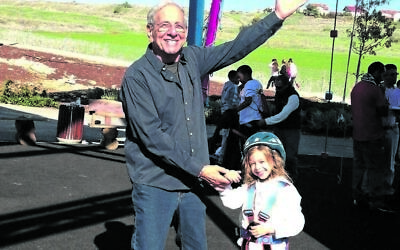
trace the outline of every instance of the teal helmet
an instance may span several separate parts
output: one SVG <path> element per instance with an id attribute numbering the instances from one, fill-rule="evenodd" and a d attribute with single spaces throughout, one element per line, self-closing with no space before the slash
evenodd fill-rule
<path id="1" fill-rule="evenodd" d="M 282 143 L 278 137 L 274 134 L 269 132 L 257 132 L 251 136 L 247 139 L 244 145 L 243 154 L 246 155 L 249 149 L 254 146 L 260 145 L 264 145 L 269 147 L 270 149 L 275 150 L 280 154 L 284 161 L 286 160 L 286 153 Z"/>

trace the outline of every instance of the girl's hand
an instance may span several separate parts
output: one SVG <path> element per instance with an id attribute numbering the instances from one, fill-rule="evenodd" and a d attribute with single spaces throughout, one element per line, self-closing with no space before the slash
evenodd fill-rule
<path id="1" fill-rule="evenodd" d="M 224 177 L 227 179 L 232 183 L 232 182 L 237 183 L 241 181 L 241 177 L 240 175 L 241 171 L 240 171 L 231 170 L 226 173 L 225 173 Z"/>
<path id="2" fill-rule="evenodd" d="M 258 238 L 265 235 L 270 234 L 274 234 L 275 232 L 275 230 L 270 223 L 265 223 L 263 224 L 262 224 L 251 226 L 249 230 L 250 232 L 254 237 Z"/>

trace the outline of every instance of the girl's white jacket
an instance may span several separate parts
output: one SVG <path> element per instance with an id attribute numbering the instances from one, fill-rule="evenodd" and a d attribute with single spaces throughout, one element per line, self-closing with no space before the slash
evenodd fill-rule
<path id="1" fill-rule="evenodd" d="M 255 198 L 253 202 L 254 221 L 258 222 L 258 213 L 265 207 L 266 197 L 269 191 L 274 189 L 272 185 L 277 185 L 277 181 L 283 181 L 289 184 L 279 190 L 276 197 L 276 200 L 269 214 L 270 219 L 264 223 L 271 223 L 275 229 L 275 238 L 277 239 L 287 237 L 294 236 L 301 232 L 304 226 L 305 220 L 301 210 L 301 197 L 294 185 L 283 178 L 279 177 L 263 182 L 256 181 Z M 233 190 L 229 185 L 224 191 L 220 192 L 220 197 L 224 206 L 232 209 L 236 209 L 242 207 L 242 210 L 246 209 L 248 200 L 248 186 L 245 184 Z M 247 217 L 243 215 L 243 211 L 241 214 L 241 227 L 246 229 L 249 223 Z"/>

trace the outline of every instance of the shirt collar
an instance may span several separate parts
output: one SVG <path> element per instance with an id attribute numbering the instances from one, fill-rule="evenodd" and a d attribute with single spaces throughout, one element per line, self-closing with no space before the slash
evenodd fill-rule
<path id="1" fill-rule="evenodd" d="M 375 80 L 375 79 L 372 74 L 368 73 L 367 73 L 363 75 L 361 79 L 362 81 L 372 83 L 373 85 L 377 85 L 378 87 L 378 85 Z"/>
<path id="2" fill-rule="evenodd" d="M 150 43 L 147 48 L 145 55 L 145 56 L 154 69 L 155 69 L 159 72 L 163 71 L 164 65 L 164 64 L 153 52 L 152 48 L 152 44 Z M 186 57 L 185 56 L 184 49 L 182 49 L 181 55 L 178 63 L 185 64 L 187 63 Z"/>

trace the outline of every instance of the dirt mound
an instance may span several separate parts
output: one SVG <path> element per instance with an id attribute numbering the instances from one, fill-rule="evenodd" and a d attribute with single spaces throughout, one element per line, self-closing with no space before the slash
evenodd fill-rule
<path id="1" fill-rule="evenodd" d="M 44 89 L 49 92 L 60 91 L 65 91 L 97 87 L 102 88 L 119 88 L 126 67 L 116 66 L 111 66 L 99 63 L 89 62 L 79 58 L 69 57 L 55 54 L 3 45 L 0 48 L 0 84 L 2 84 L 7 80 L 11 80 L 18 84 L 28 84 L 36 87 L 39 89 Z"/>
<path id="2" fill-rule="evenodd" d="M 15 82 L 16 86 L 27 85 L 34 87 L 40 91 L 45 90 L 49 93 L 58 93 L 73 92 L 73 95 L 80 91 L 96 88 L 101 88 L 105 89 L 112 88 L 119 88 L 125 71 L 127 67 L 121 66 L 114 66 L 91 61 L 84 58 L 73 57 L 68 56 L 64 53 L 46 52 L 39 50 L 4 45 L 0 47 L 0 87 L 8 80 Z M 209 95 L 220 95 L 223 87 L 223 83 L 211 79 L 209 93 Z"/>

